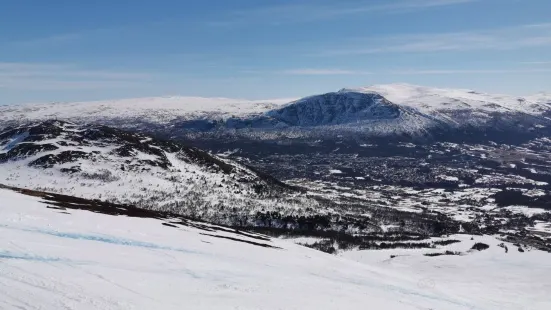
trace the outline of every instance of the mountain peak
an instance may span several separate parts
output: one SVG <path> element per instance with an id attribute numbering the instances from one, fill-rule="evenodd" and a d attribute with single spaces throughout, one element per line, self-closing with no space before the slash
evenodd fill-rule
<path id="1" fill-rule="evenodd" d="M 270 111 L 266 114 L 292 126 L 312 126 L 335 125 L 371 120 L 392 119 L 399 117 L 401 112 L 398 106 L 391 103 L 378 93 L 364 93 L 348 92 L 342 89 L 341 91 L 312 96 L 301 99 L 279 109 Z"/>

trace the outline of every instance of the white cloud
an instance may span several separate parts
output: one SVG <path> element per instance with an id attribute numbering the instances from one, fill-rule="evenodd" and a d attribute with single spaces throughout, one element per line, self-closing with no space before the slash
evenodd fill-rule
<path id="1" fill-rule="evenodd" d="M 73 65 L 65 64 L 23 63 L 5 63 L 0 62 L 0 88 L 39 90 L 64 90 L 87 89 L 120 88 L 136 87 L 142 84 L 150 78 L 149 75 L 141 73 L 83 69 Z"/>

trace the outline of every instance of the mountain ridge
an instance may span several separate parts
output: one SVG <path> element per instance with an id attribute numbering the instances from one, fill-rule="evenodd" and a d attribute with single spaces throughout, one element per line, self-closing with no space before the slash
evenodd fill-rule
<path id="1" fill-rule="evenodd" d="M 0 126 L 12 125 L 54 118 L 77 122 L 96 123 L 127 129 L 158 133 L 171 137 L 182 137 L 193 140 L 196 134 L 213 138 L 226 135 L 234 136 L 239 139 L 274 140 L 281 136 L 294 136 L 298 138 L 313 139 L 333 138 L 340 135 L 352 135 L 364 138 L 403 136 L 424 139 L 438 139 L 447 136 L 470 139 L 473 134 L 489 141 L 496 135 L 508 136 L 503 132 L 531 136 L 546 135 L 551 127 L 551 97 L 540 95 L 524 97 L 486 94 L 470 90 L 433 88 L 404 84 L 388 84 L 356 88 L 344 88 L 339 91 L 310 96 L 289 102 L 282 100 L 270 102 L 264 101 L 236 101 L 224 98 L 213 98 L 177 97 L 134 99 L 100 102 L 0 107 Z M 490 133 L 491 138 L 484 138 L 484 132 Z"/>

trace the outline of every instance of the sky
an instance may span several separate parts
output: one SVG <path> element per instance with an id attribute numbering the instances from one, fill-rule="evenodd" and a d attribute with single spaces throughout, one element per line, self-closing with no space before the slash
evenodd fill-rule
<path id="1" fill-rule="evenodd" d="M 341 88 L 391 83 L 407 83 L 438 87 L 465 88 L 486 92 L 524 95 L 551 90 L 551 1 L 547 0 L 234 0 L 127 0 L 72 1 L 68 0 L 2 0 L 0 7 L 0 105 L 34 102 L 81 101 L 156 96 L 191 96 L 259 99 L 299 97 L 337 90 Z"/>

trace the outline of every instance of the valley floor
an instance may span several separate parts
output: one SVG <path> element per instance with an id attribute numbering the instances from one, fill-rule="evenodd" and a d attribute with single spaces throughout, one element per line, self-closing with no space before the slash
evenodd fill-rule
<path id="1" fill-rule="evenodd" d="M 470 254 L 466 257 L 447 257 L 399 256 L 389 261 L 390 252 L 346 252 L 337 257 L 277 239 L 270 240 L 258 235 L 236 232 L 206 224 L 179 225 L 158 219 L 115 216 L 80 210 L 54 208 L 38 199 L 0 188 L 0 309 L 366 309 L 549 309 L 551 305 L 547 292 L 551 290 L 551 263 L 538 251 L 518 253 L 513 245 L 506 256 L 490 236 L 482 239 L 491 245 L 490 250 Z"/>

